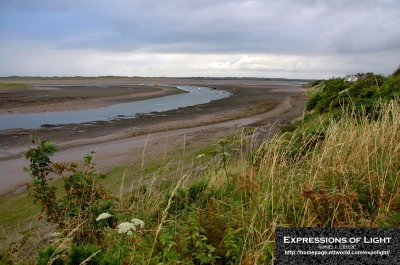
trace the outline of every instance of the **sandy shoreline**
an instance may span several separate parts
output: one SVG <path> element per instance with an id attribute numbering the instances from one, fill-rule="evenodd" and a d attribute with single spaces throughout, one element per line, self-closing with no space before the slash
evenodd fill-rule
<path id="1" fill-rule="evenodd" d="M 279 126 L 287 123 L 293 118 L 302 114 L 305 102 L 299 95 L 304 88 L 297 87 L 291 90 L 292 85 L 282 84 L 258 84 L 251 83 L 251 88 L 243 84 L 226 82 L 229 84 L 219 84 L 218 88 L 227 90 L 233 93 L 231 97 L 206 104 L 169 111 L 165 113 L 155 113 L 130 120 L 117 120 L 112 123 L 99 123 L 87 128 L 79 124 L 71 124 L 61 128 L 44 128 L 36 130 L 15 130 L 0 133 L 1 150 L 0 155 L 0 197 L 19 190 L 32 180 L 27 173 L 21 171 L 22 167 L 28 166 L 28 161 L 23 157 L 23 153 L 30 146 L 29 135 L 55 142 L 61 149 L 52 160 L 56 162 L 77 162 L 87 153 L 97 149 L 96 158 L 96 164 L 99 169 L 127 162 L 134 163 L 131 157 L 140 157 L 146 140 L 148 152 L 156 154 L 162 153 L 164 140 L 167 134 L 170 146 L 178 146 L 184 137 L 187 141 L 205 142 L 210 143 L 243 127 L 254 125 L 259 126 L 258 135 L 261 139 L 277 130 Z M 83 127 L 87 131 L 83 133 L 78 133 Z M 124 100 L 128 98 L 126 94 L 121 96 Z M 105 99 L 95 99 L 100 103 Z M 194 84 L 201 85 L 201 84 L 188 80 Z M 47 109 L 47 105 L 40 106 Z"/>

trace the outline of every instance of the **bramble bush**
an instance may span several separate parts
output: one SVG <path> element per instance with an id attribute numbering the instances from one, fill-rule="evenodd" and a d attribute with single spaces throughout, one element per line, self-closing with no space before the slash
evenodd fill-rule
<path id="1" fill-rule="evenodd" d="M 93 158 L 92 154 L 84 157 L 86 171 L 77 170 L 78 165 L 74 163 L 69 164 L 63 163 L 53 163 L 50 158 L 58 148 L 55 144 L 49 141 L 41 140 L 36 141 L 32 140 L 37 146 L 29 149 L 25 155 L 30 162 L 29 167 L 23 169 L 31 175 L 32 181 L 29 187 L 30 192 L 34 199 L 34 203 L 40 203 L 42 206 L 42 213 L 39 217 L 39 219 L 45 218 L 49 223 L 57 225 L 61 229 L 74 228 L 80 225 L 79 231 L 75 233 L 75 241 L 89 242 L 94 240 L 92 230 L 97 229 L 95 219 L 101 212 L 111 211 L 113 206 L 112 197 L 96 180 L 96 175 L 94 171 Z M 55 176 L 62 177 L 63 181 L 63 190 L 61 193 L 57 192 L 57 188 L 51 185 L 51 181 Z M 114 224 L 110 221 L 106 224 L 112 227 Z"/>

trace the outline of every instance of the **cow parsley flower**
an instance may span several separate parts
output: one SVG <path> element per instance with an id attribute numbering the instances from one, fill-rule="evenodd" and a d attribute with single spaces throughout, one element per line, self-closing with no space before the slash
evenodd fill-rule
<path id="1" fill-rule="evenodd" d="M 124 234 L 131 235 L 132 233 L 132 231 L 136 231 L 136 227 L 133 223 L 127 222 L 125 222 L 118 225 L 118 233 L 120 234 Z"/>
<path id="2" fill-rule="evenodd" d="M 112 216 L 111 214 L 107 213 L 103 213 L 99 215 L 96 219 L 96 221 L 100 221 L 101 220 L 106 219 Z"/>
<path id="3" fill-rule="evenodd" d="M 57 237 L 61 236 L 61 233 L 59 232 L 55 232 L 49 235 L 52 237 Z"/>
<path id="4" fill-rule="evenodd" d="M 144 228 L 144 223 L 142 220 L 133 218 L 131 221 L 132 222 L 125 222 L 118 225 L 118 233 L 121 234 L 125 234 L 129 236 L 133 234 L 131 233 L 137 230 L 136 229 L 137 227 Z"/>
<path id="5" fill-rule="evenodd" d="M 133 218 L 131 221 L 131 223 L 135 225 L 135 227 L 139 226 L 141 226 L 139 227 L 143 229 L 145 224 L 143 223 L 145 222 L 139 219 Z"/>

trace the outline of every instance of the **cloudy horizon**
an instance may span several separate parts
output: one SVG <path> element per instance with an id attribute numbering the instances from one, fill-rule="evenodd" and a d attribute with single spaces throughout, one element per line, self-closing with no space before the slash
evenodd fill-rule
<path id="1" fill-rule="evenodd" d="M 0 6 L 0 76 L 97 76 L 112 75 L 116 76 L 171 77 L 261 77 L 313 79 L 335 77 L 360 72 L 373 72 L 385 75 L 390 74 L 400 65 L 400 1 L 392 0 L 283 0 L 279 1 L 261 0 L 248 1 L 242 0 L 209 0 L 195 1 L 173 0 L 148 0 L 80 1 L 76 0 L 62 1 L 40 0 L 2 0 Z"/>

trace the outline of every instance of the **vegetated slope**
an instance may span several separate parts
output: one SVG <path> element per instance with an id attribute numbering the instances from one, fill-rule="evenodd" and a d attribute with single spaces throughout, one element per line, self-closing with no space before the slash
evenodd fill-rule
<path id="1" fill-rule="evenodd" d="M 274 257 L 275 227 L 377 227 L 398 226 L 400 222 L 400 195 L 399 191 L 400 171 L 400 106 L 398 96 L 400 77 L 396 75 L 386 77 L 367 73 L 358 82 L 348 83 L 340 78 L 317 82 L 309 92 L 310 96 L 307 106 L 308 113 L 254 150 L 248 151 L 252 141 L 244 137 L 232 137 L 220 140 L 216 145 L 216 151 L 213 161 L 203 161 L 203 166 L 179 170 L 167 180 L 160 183 L 152 182 L 116 198 L 98 192 L 99 188 L 93 185 L 94 174 L 90 158 L 85 158 L 89 168 L 82 172 L 59 164 L 55 165 L 45 159 L 55 150 L 51 144 L 43 142 L 42 150 L 31 171 L 32 175 L 43 176 L 40 186 L 45 183 L 46 172 L 50 170 L 58 171 L 73 170 L 72 177 L 66 177 L 66 196 L 61 203 L 52 199 L 53 208 L 45 205 L 51 211 L 43 213 L 48 217 L 57 214 L 57 219 L 47 218 L 57 226 L 60 232 L 44 250 L 39 251 L 38 264 L 45 264 L 52 259 L 55 264 L 78 264 L 86 259 L 93 264 L 197 264 L 271 264 Z M 91 186 L 96 197 L 87 196 Z M 6 258 L 12 259 L 12 254 L 2 255 Z M 204 159 L 201 153 L 196 159 Z M 156 178 L 164 173 L 158 171 Z"/>
<path id="2" fill-rule="evenodd" d="M 361 76 L 357 82 L 346 82 L 343 78 L 339 78 L 315 82 L 314 88 L 309 92 L 310 96 L 306 108 L 309 111 L 314 110 L 320 113 L 324 113 L 341 110 L 341 106 L 353 105 L 358 111 L 361 108 L 365 108 L 366 112 L 372 113 L 376 101 L 387 102 L 395 97 L 395 94 L 400 92 L 400 75 L 393 75 L 389 77 L 385 77 L 381 75 L 377 75 L 372 73 L 366 73 Z"/>

